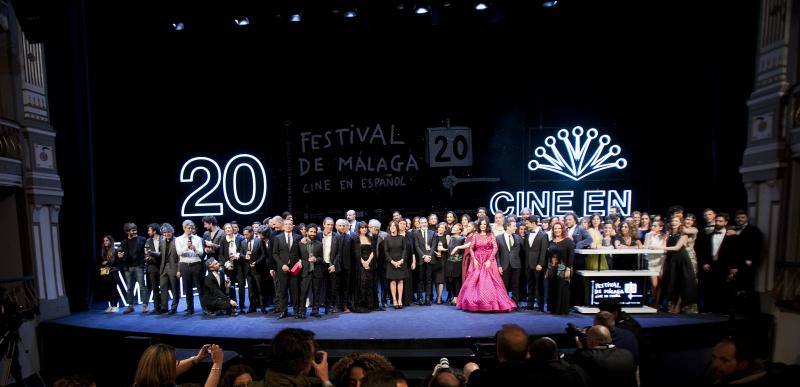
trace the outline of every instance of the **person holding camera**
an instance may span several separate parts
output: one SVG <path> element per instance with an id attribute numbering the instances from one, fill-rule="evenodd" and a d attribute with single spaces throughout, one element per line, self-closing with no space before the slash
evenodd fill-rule
<path id="1" fill-rule="evenodd" d="M 267 364 L 268 368 L 263 382 L 264 386 L 317 386 L 330 387 L 334 385 L 329 381 L 328 360 L 328 353 L 318 349 L 318 345 L 314 339 L 314 333 L 307 330 L 292 328 L 287 328 L 280 331 L 273 339 L 271 345 L 271 357 Z"/>
<path id="2" fill-rule="evenodd" d="M 149 387 L 172 386 L 176 385 L 176 380 L 178 376 L 190 370 L 193 366 L 209 357 L 212 359 L 212 365 L 204 387 L 216 387 L 220 380 L 222 365 L 224 358 L 224 352 L 218 345 L 206 344 L 201 348 L 196 356 L 177 361 L 174 347 L 164 344 L 154 344 L 147 348 L 140 358 L 134 378 L 134 387 Z"/>
<path id="3" fill-rule="evenodd" d="M 531 363 L 531 373 L 537 376 L 538 385 L 545 386 L 574 387 L 584 387 L 588 385 L 588 377 L 584 371 L 578 366 L 566 362 L 560 354 L 556 343 L 551 337 L 542 337 L 532 342 L 529 348 Z"/>
<path id="4" fill-rule="evenodd" d="M 606 386 L 621 387 L 637 387 L 635 358 L 628 350 L 616 347 L 613 343 L 610 331 L 602 325 L 593 325 L 586 333 L 586 339 L 585 343 L 575 335 L 575 340 L 577 348 L 573 355 L 573 363 L 581 367 L 589 376 L 589 386 L 594 387 Z"/>

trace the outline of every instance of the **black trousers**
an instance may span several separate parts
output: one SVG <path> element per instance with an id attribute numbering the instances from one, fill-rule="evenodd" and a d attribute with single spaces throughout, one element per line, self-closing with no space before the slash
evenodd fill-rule
<path id="1" fill-rule="evenodd" d="M 240 310 L 245 310 L 245 289 L 247 284 L 249 288 L 249 305 L 250 309 L 256 308 L 261 306 L 260 296 L 261 292 L 260 282 L 256 270 L 246 265 L 245 261 L 244 264 L 237 265 L 233 273 L 233 281 L 237 283 L 238 295 L 237 302 Z"/>
<path id="2" fill-rule="evenodd" d="M 421 293 L 425 292 L 428 299 L 431 299 L 433 295 L 432 286 L 432 267 L 430 263 L 422 263 L 424 264 L 418 265 L 416 269 L 418 273 L 417 292 L 419 293 L 418 297 L 422 297 Z"/>
<path id="3" fill-rule="evenodd" d="M 502 277 L 507 291 L 511 290 L 514 301 L 518 303 L 520 299 L 520 278 L 521 268 L 513 268 L 509 266 L 508 269 L 503 271 Z"/>
<path id="4" fill-rule="evenodd" d="M 261 292 L 261 303 L 262 307 L 266 307 L 270 305 L 274 304 L 275 294 L 275 288 L 274 281 L 267 268 L 257 266 L 256 273 L 259 278 L 259 284 Z"/>
<path id="5" fill-rule="evenodd" d="M 193 288 L 197 287 L 200 298 L 202 299 L 204 293 L 202 271 L 203 262 L 196 262 L 192 263 L 179 263 L 179 272 L 180 270 L 183 286 L 183 290 L 186 297 L 187 310 L 193 310 L 194 294 Z"/>
<path id="6" fill-rule="evenodd" d="M 171 309 L 177 309 L 180 296 L 179 281 L 175 275 L 165 273 L 160 275 L 161 304 L 165 308 L 168 304 L 168 299 L 170 290 L 172 293 L 172 302 Z"/>
<path id="7" fill-rule="evenodd" d="M 147 268 L 146 280 L 151 294 L 152 292 L 153 303 L 155 310 L 161 310 L 161 301 L 159 271 L 158 267 L 152 265 L 148 265 Z M 143 298 L 143 304 L 146 305 L 149 303 L 150 294 L 146 294 Z"/>
<path id="8" fill-rule="evenodd" d="M 336 289 L 337 282 L 336 278 L 339 273 L 330 273 L 329 270 L 330 264 L 322 263 L 324 274 L 321 280 L 320 287 L 316 289 L 318 301 L 325 307 L 327 312 L 329 308 L 332 308 L 336 300 L 337 288 Z"/>
<path id="9" fill-rule="evenodd" d="M 546 268 L 543 267 L 541 271 L 536 271 L 534 266 L 533 268 L 528 268 L 526 275 L 527 279 L 527 292 L 528 300 L 532 304 L 528 306 L 533 306 L 533 302 L 538 303 L 539 307 L 543 309 L 545 301 L 544 300 L 544 275 Z"/>
<path id="10" fill-rule="evenodd" d="M 459 292 L 462 285 L 462 278 L 460 275 L 456 277 L 446 277 L 446 285 L 450 300 L 454 297 L 458 297 Z"/>
<path id="11" fill-rule="evenodd" d="M 348 269 L 347 271 L 343 270 L 335 276 L 335 283 L 334 287 L 336 295 L 335 298 L 335 305 L 340 309 L 347 307 L 349 308 L 352 304 L 351 297 L 351 286 L 352 282 L 351 277 L 351 273 Z"/>
<path id="12" fill-rule="evenodd" d="M 294 277 L 290 277 L 290 289 L 293 306 L 295 315 L 306 315 L 306 303 L 308 296 L 311 283 L 311 274 L 305 275 L 300 274 Z"/>
<path id="13" fill-rule="evenodd" d="M 288 312 L 288 292 L 290 285 L 290 274 L 281 270 L 277 270 L 275 276 L 276 298 L 276 305 L 275 310 L 279 312 Z"/>
<path id="14" fill-rule="evenodd" d="M 384 303 L 388 304 L 391 299 L 391 295 L 389 291 L 389 283 L 386 276 L 386 264 L 381 264 L 377 266 L 375 273 L 376 277 L 375 280 L 377 281 L 380 288 L 380 292 L 379 303 Z"/>

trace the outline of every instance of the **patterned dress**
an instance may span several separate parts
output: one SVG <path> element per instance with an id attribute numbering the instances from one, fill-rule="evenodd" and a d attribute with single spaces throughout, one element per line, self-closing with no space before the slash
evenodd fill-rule
<path id="1" fill-rule="evenodd" d="M 498 249 L 497 243 L 494 234 L 474 234 L 473 243 L 470 247 L 471 255 L 468 272 L 460 291 L 457 305 L 458 309 L 473 311 L 500 312 L 507 312 L 516 309 L 516 304 L 508 295 L 503 281 L 500 275 L 495 257 Z M 475 268 L 472 258 L 478 260 L 478 266 Z M 490 262 L 489 267 L 486 267 L 486 262 Z"/>

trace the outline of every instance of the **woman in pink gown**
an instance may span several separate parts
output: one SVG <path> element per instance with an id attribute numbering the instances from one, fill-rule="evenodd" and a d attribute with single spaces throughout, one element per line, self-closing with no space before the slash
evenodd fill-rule
<path id="1" fill-rule="evenodd" d="M 495 257 L 498 247 L 494 234 L 490 232 L 487 218 L 480 218 L 477 223 L 478 230 L 471 237 L 470 244 L 469 265 L 458 299 L 457 308 L 470 311 L 493 312 L 507 312 L 516 309 L 516 304 L 508 295 L 499 271 Z"/>

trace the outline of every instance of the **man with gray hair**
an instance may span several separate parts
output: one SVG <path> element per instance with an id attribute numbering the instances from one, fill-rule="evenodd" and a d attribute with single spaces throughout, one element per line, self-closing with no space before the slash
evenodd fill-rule
<path id="1" fill-rule="evenodd" d="M 175 314 L 177 309 L 180 296 L 179 283 L 177 275 L 179 263 L 179 256 L 175 245 L 174 230 L 173 226 L 167 222 L 161 225 L 161 232 L 164 240 L 160 247 L 159 254 L 161 258 L 160 269 L 159 267 L 160 276 L 161 304 L 164 309 L 168 306 L 167 302 L 170 290 L 172 294 L 172 303 L 168 314 Z M 167 310 L 163 310 L 158 313 L 162 313 Z"/>
<path id="2" fill-rule="evenodd" d="M 375 279 L 379 285 L 380 293 L 378 300 L 380 309 L 384 308 L 388 305 L 390 298 L 388 282 L 386 275 L 386 270 L 385 266 L 386 262 L 384 252 L 383 243 L 387 235 L 386 231 L 381 231 L 381 222 L 375 219 L 371 219 L 368 224 L 369 235 L 371 242 L 375 247 L 376 255 L 375 259 L 376 259 Z"/>
<path id="3" fill-rule="evenodd" d="M 336 221 L 337 234 L 334 261 L 337 262 L 335 271 L 339 273 L 336 277 L 337 284 L 333 287 L 337 290 L 336 299 L 336 304 L 333 311 L 342 310 L 345 312 L 350 312 L 349 307 L 351 303 L 351 276 L 352 272 L 351 269 L 354 265 L 352 261 L 354 256 L 353 249 L 354 234 L 350 230 L 350 226 L 347 220 L 340 219 Z"/>
<path id="4" fill-rule="evenodd" d="M 637 387 L 636 368 L 633 355 L 628 350 L 617 347 L 613 345 L 610 331 L 603 325 L 594 325 L 587 332 L 587 345 L 586 349 L 576 337 L 577 348 L 574 353 L 572 361 L 588 373 L 592 386 Z"/>
<path id="5" fill-rule="evenodd" d="M 187 219 L 182 223 L 184 234 L 175 239 L 175 246 L 179 259 L 179 271 L 176 273 L 178 278 L 183 278 L 183 290 L 186 297 L 186 302 L 187 306 L 186 313 L 190 315 L 194 314 L 194 288 L 196 286 L 201 300 L 204 293 L 202 278 L 203 269 L 202 264 L 202 259 L 204 255 L 203 242 L 201 238 L 195 234 L 195 225 L 193 221 Z"/>

